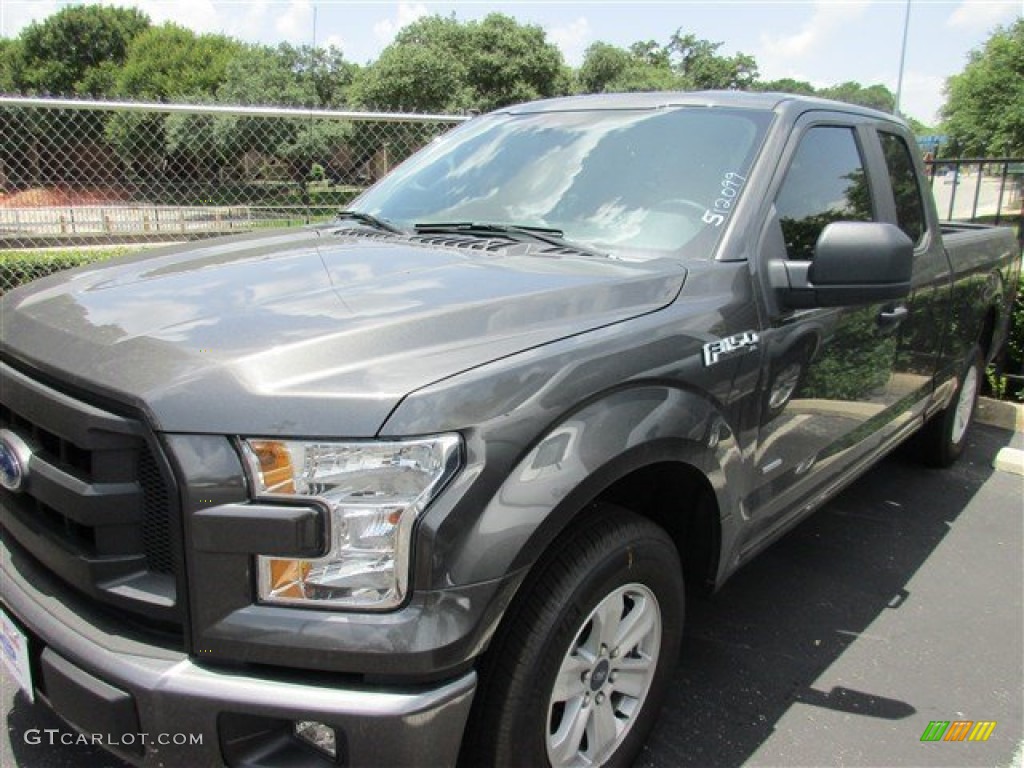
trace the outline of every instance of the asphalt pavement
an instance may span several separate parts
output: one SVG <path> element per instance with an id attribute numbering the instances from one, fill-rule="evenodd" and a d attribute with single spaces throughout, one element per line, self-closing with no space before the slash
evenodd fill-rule
<path id="1" fill-rule="evenodd" d="M 1021 766 L 1024 725 L 1024 477 L 991 467 L 1001 448 L 1022 448 L 1022 434 L 976 424 L 961 462 L 946 470 L 923 469 L 905 450 L 885 460 L 739 572 L 710 600 L 690 601 L 687 632 L 668 705 L 636 768 L 771 766 Z M 930 721 L 996 721 L 988 742 L 921 742 Z"/>
<path id="2" fill-rule="evenodd" d="M 667 705 L 636 768 L 724 768 L 742 766 L 1021 766 L 1024 734 L 1024 477 L 991 467 L 1002 447 L 1023 448 L 1022 434 L 976 424 L 963 459 L 949 470 L 926 470 L 902 452 L 887 459 L 744 568 L 714 598 L 689 600 L 686 636 Z M 4 673 L 1 705 L 7 726 L 0 740 L 0 765 L 9 768 L 121 768 L 122 763 L 96 747 L 31 742 L 35 729 L 70 730 L 41 705 L 30 705 Z M 996 722 L 988 741 L 920 741 L 931 721 Z"/>

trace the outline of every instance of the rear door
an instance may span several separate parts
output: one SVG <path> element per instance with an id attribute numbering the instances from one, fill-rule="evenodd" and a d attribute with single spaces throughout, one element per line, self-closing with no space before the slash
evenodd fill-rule
<path id="1" fill-rule="evenodd" d="M 915 416 L 922 413 L 931 394 L 943 351 L 947 345 L 946 335 L 951 324 L 951 266 L 933 217 L 931 225 L 922 187 L 923 171 L 906 137 L 894 127 L 882 126 L 876 131 L 893 195 L 892 220 L 915 244 L 912 292 L 907 302 L 908 314 L 900 329 L 900 340 L 895 364 L 893 388 L 908 400 L 908 410 Z M 960 364 L 960 360 L 953 360 L 954 368 Z"/>

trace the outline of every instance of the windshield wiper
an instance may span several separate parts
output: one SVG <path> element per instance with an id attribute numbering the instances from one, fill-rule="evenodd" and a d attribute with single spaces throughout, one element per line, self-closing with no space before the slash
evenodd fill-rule
<path id="1" fill-rule="evenodd" d="M 339 211 L 336 215 L 338 219 L 345 220 L 352 220 L 373 228 L 395 234 L 405 234 L 402 230 L 386 221 L 371 214 L 355 210 L 347 209 Z"/>
<path id="2" fill-rule="evenodd" d="M 494 234 L 514 239 L 530 239 L 557 247 L 573 249 L 591 255 L 604 257 L 608 255 L 566 240 L 562 231 L 556 228 L 527 225 L 504 224 L 481 222 L 425 222 L 414 224 L 414 230 L 419 234 L 452 233 L 481 234 Z"/>

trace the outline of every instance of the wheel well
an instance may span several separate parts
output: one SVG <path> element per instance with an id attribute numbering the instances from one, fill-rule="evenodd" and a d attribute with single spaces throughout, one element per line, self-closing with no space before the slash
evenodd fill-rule
<path id="1" fill-rule="evenodd" d="M 663 528 L 674 541 L 679 552 L 688 587 L 697 591 L 712 592 L 716 580 L 721 540 L 719 509 L 712 487 L 702 473 L 690 465 L 673 462 L 665 462 L 643 467 L 620 479 L 601 493 L 594 501 L 607 501 L 628 509 L 649 519 Z"/>

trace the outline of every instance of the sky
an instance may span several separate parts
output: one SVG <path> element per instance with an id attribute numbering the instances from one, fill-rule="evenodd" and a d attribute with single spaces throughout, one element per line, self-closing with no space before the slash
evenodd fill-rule
<path id="1" fill-rule="evenodd" d="M 722 44 L 721 54 L 745 53 L 755 57 L 762 79 L 796 78 L 820 87 L 852 80 L 865 85 L 881 83 L 896 93 L 905 21 L 909 12 L 900 111 L 932 125 L 944 100 L 943 89 L 947 78 L 962 71 L 970 51 L 982 47 L 996 26 L 1009 24 L 1024 15 L 1024 0 L 674 0 L 636 1 L 527 0 L 386 2 L 373 0 L 146 0 L 104 3 L 139 7 L 156 23 L 171 21 L 200 32 L 222 32 L 249 42 L 336 45 L 348 59 L 363 64 L 373 60 L 402 27 L 425 15 L 439 14 L 467 21 L 498 11 L 546 30 L 548 40 L 557 44 L 569 64 L 579 66 L 588 45 L 598 40 L 625 47 L 636 41 L 654 40 L 664 45 L 676 29 Z M 58 0 L 0 0 L 0 36 L 13 37 L 30 21 L 42 19 L 69 3 Z"/>

